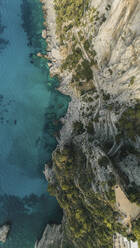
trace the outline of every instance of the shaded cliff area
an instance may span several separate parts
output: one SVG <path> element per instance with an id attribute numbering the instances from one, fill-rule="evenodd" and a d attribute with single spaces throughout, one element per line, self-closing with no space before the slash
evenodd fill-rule
<path id="1" fill-rule="evenodd" d="M 71 96 L 71 100 L 66 117 L 61 119 L 63 126 L 58 139 L 58 145 L 52 156 L 52 164 L 45 165 L 45 175 L 49 183 L 48 191 L 56 197 L 64 212 L 63 223 L 59 226 L 47 226 L 41 241 L 35 247 L 40 248 L 61 247 L 94 248 L 109 248 L 113 247 L 113 237 L 118 233 L 130 240 L 140 242 L 140 152 L 140 92 L 139 83 L 140 75 L 139 71 L 140 47 L 140 2 L 136 0 L 132 1 L 126 0 L 111 0 L 107 1 L 95 0 L 70 0 L 58 0 L 50 1 L 42 0 L 47 32 L 48 50 L 48 57 L 51 75 L 59 75 L 61 82 L 59 90 Z M 128 202 L 128 210 L 123 205 L 123 201 L 118 202 L 118 188 Z M 131 203 L 136 203 L 136 214 L 129 210 L 135 206 Z"/>

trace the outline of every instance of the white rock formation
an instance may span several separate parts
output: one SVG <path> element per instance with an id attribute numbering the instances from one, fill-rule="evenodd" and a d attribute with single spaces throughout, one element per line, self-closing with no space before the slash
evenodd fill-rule
<path id="1" fill-rule="evenodd" d="M 60 245 L 62 236 L 60 233 L 61 225 L 56 225 L 50 226 L 52 225 L 47 225 L 47 226 L 44 232 L 41 240 L 37 243 L 36 242 L 35 248 L 51 247 L 56 247 L 56 245 Z"/>
<path id="2" fill-rule="evenodd" d="M 72 100 L 69 105 L 68 111 L 66 115 L 62 120 L 64 125 L 61 131 L 59 143 L 60 149 L 69 139 L 73 139 L 73 143 L 79 143 L 88 161 L 95 176 L 91 184 L 93 191 L 105 193 L 108 189 L 107 184 L 101 184 L 107 181 L 109 176 L 112 172 L 117 174 L 113 167 L 110 159 L 106 168 L 99 166 L 98 160 L 103 156 L 107 155 L 111 158 L 118 151 L 122 144 L 117 145 L 115 138 L 117 134 L 116 124 L 125 108 L 132 106 L 136 99 L 140 99 L 140 27 L 140 0 L 91 0 L 91 6 L 96 9 L 96 20 L 89 24 L 94 28 L 87 31 L 89 27 L 82 27 L 83 31 L 89 36 L 91 35 L 92 39 L 91 45 L 96 54 L 95 58 L 97 62 L 98 69 L 93 68 L 94 82 L 97 92 L 93 96 L 93 102 L 90 104 L 83 101 L 82 97 L 77 98 L 72 92 L 69 85 L 71 78 L 71 73 L 64 72 L 61 76 L 62 80 L 59 90 L 62 92 L 71 96 Z M 47 40 L 49 43 L 49 55 L 52 60 L 51 71 L 52 74 L 59 73 L 59 68 L 61 64 L 61 56 L 59 44 L 55 33 L 56 29 L 54 4 L 54 0 L 43 0 L 47 9 L 47 15 L 48 35 L 50 36 Z M 130 183 L 134 182 L 140 186 L 140 172 L 138 160 L 136 156 L 130 153 L 127 157 L 117 161 L 118 167 L 128 176 Z M 35 247 L 38 248 L 62 247 L 61 242 L 60 226 L 47 226 L 42 239 Z M 86 126 L 90 120 L 90 116 L 85 117 L 89 107 L 93 110 L 91 120 L 98 116 L 99 121 L 93 121 L 93 125 L 95 132 L 94 141 L 89 142 L 87 132 L 83 133 L 81 136 L 77 137 L 72 136 L 72 123 L 76 121 L 80 121 Z M 114 142 L 111 148 L 106 155 L 102 150 L 101 145 L 110 139 Z M 46 166 L 45 171 L 45 175 L 50 183 L 54 175 L 50 168 Z M 109 94 L 110 98 L 107 103 L 103 99 L 103 93 Z M 140 140 L 137 136 L 137 150 L 140 149 Z M 112 109 L 106 108 L 110 105 Z M 85 96 L 88 98 L 88 94 Z"/>
<path id="3" fill-rule="evenodd" d="M 10 226 L 6 224 L 1 227 L 0 228 L 0 241 L 4 243 L 6 242 L 7 236 L 10 229 Z"/>

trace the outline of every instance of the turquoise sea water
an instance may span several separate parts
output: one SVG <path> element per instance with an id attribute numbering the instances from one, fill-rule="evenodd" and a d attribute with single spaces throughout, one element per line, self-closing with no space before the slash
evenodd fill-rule
<path id="1" fill-rule="evenodd" d="M 56 141 L 53 135 L 58 129 L 56 125 L 58 119 L 66 113 L 69 99 L 58 92 L 53 88 L 48 86 L 49 71 L 43 72 L 32 64 L 31 65 L 29 56 L 34 50 L 26 44 L 28 44 L 27 36 L 22 27 L 21 8 L 22 0 L 0 0 L 0 225 L 6 222 L 12 223 L 12 227 L 7 241 L 4 245 L 0 243 L 0 247 L 7 248 L 33 248 L 35 240 L 39 238 L 46 224 L 50 222 L 52 223 L 61 221 L 62 212 L 54 198 L 48 195 L 46 190 L 47 185 L 42 172 L 44 163 L 50 160 L 52 152 L 56 145 Z"/>

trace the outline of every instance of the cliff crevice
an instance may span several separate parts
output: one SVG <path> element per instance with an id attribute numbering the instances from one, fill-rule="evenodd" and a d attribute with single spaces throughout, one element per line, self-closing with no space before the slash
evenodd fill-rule
<path id="1" fill-rule="evenodd" d="M 45 174 L 49 184 L 48 189 L 50 193 L 56 197 L 60 205 L 64 210 L 64 219 L 62 225 L 54 228 L 54 234 L 57 238 L 60 237 L 62 244 L 58 246 L 58 244 L 52 247 L 70 247 L 90 248 L 113 247 L 113 235 L 120 233 L 130 239 L 140 241 L 140 222 L 138 216 L 135 220 L 130 215 L 126 222 L 125 217 L 127 213 L 120 210 L 117 204 L 116 199 L 115 187 L 119 186 L 129 200 L 140 206 L 140 152 L 140 94 L 139 90 L 140 72 L 140 33 L 139 29 L 140 23 L 140 2 L 136 0 L 132 1 L 124 0 L 105 1 L 95 0 L 58 1 L 60 0 L 48 1 L 42 0 L 44 13 L 46 16 L 46 23 L 48 35 L 47 39 L 48 43 L 48 55 L 51 75 L 59 75 L 61 82 L 59 89 L 62 92 L 71 96 L 71 100 L 66 116 L 61 120 L 63 124 L 58 141 L 58 145 L 52 156 L 53 163 L 51 168 L 46 165 L 45 170 Z M 43 246 L 36 246 L 43 248 L 51 247 L 46 242 Z M 60 228 L 64 234 L 61 236 Z M 43 240 L 47 239 L 43 236 Z"/>

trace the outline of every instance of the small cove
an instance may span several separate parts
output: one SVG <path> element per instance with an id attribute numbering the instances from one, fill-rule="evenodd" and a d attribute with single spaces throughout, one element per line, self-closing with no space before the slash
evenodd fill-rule
<path id="1" fill-rule="evenodd" d="M 42 173 L 44 163 L 50 160 L 52 152 L 56 146 L 56 141 L 53 135 L 59 127 L 54 124 L 59 118 L 65 114 L 68 106 L 69 98 L 64 96 L 53 88 L 48 86 L 49 74 L 48 69 L 44 72 L 30 63 L 30 59 L 29 55 L 34 52 L 33 48 L 28 46 L 27 36 L 23 29 L 22 25 L 21 8 L 22 0 L 0 0 L 0 68 L 0 160 L 0 224 L 7 222 L 11 222 L 12 226 L 10 234 L 7 241 L 4 245 L 0 244 L 4 248 L 30 248 L 34 247 L 35 240 L 38 239 L 46 224 L 50 222 L 52 223 L 61 221 L 62 212 L 54 198 L 48 195 L 47 190 L 47 184 Z"/>

